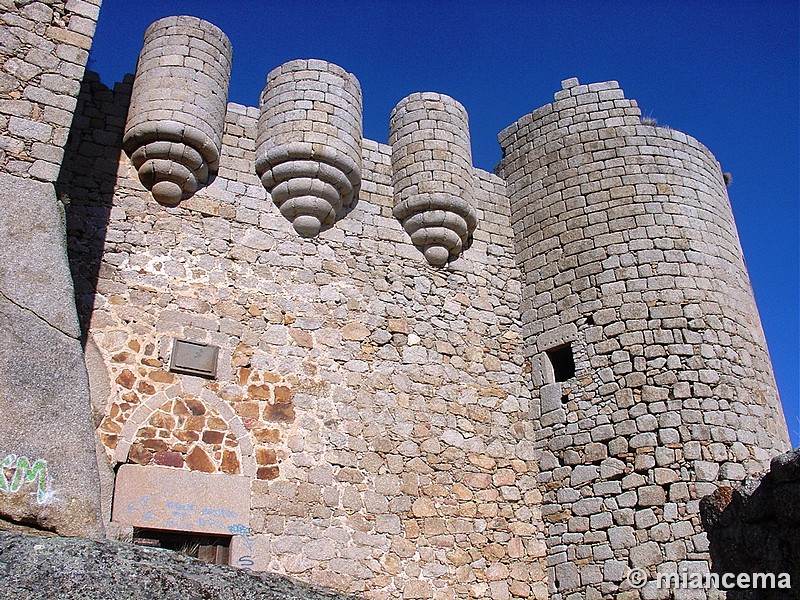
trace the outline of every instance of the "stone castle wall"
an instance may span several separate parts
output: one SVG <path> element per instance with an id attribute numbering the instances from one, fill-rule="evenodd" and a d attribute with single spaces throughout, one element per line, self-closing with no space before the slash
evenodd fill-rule
<path id="1" fill-rule="evenodd" d="M 112 534 L 120 525 L 231 534 L 230 564 L 282 573 L 370 598 L 658 598 L 660 592 L 630 590 L 624 580 L 631 568 L 708 570 L 708 541 L 699 521 L 698 499 L 722 483 L 740 482 L 789 446 L 785 425 L 719 165 L 705 148 L 681 132 L 641 125 L 639 108 L 612 82 L 583 85 L 568 79 L 556 99 L 500 133 L 504 157 L 495 175 L 471 167 L 467 112 L 455 99 L 431 92 L 410 94 L 392 111 L 388 146 L 361 137 L 361 89 L 354 75 L 322 60 L 294 60 L 271 71 L 258 109 L 224 103 L 232 48 L 220 29 L 193 17 L 168 17 L 149 28 L 136 76 L 109 88 L 83 69 L 97 3 L 31 2 L 5 12 L 4 74 L 0 78 L 0 167 L 7 210 L 1 222 L 0 265 L 0 334 L 11 341 L 1 349 L 0 401 L 20 406 L 21 419 L 0 425 L 0 444 L 18 462 L 0 472 L 0 517 L 72 535 L 99 535 L 101 519 Z M 218 347 L 215 376 L 182 375 L 171 366 L 175 339 Z M 99 483 L 91 441 L 90 408 L 99 444 Z M 1 489 L 17 472 L 26 479 L 14 490 Z M 73 512 L 58 507 L 75 497 Z"/>
<path id="2" fill-rule="evenodd" d="M 14 0 L 4 0 L 0 5 L 0 61 L 3 66 L 0 76 L 0 133 L 0 168 L 5 173 L 52 183 L 56 181 L 63 157 L 63 149 L 68 136 L 100 6 L 100 0 L 67 0 L 26 2 L 18 9 Z"/>
<path id="3" fill-rule="evenodd" d="M 715 489 L 715 482 L 739 481 L 766 468 L 770 457 L 789 447 L 769 360 L 719 165 L 703 146 L 680 132 L 640 124 L 640 109 L 613 82 L 579 85 L 576 79 L 566 81 L 554 101 L 515 123 L 499 135 L 505 154 L 498 170 L 508 182 L 519 261 L 526 276 L 522 306 L 525 352 L 533 364 L 532 418 L 540 424 L 537 446 L 548 542 L 551 598 L 624 597 L 628 566 L 666 572 L 680 568 L 707 569 L 707 540 L 699 521 L 698 500 Z M 560 379 L 552 367 L 560 350 L 573 353 L 574 373 Z"/>
<path id="4" fill-rule="evenodd" d="M 112 460 L 253 477 L 250 524 L 256 569 L 283 572 L 375 598 L 546 597 L 537 467 L 532 453 L 535 425 L 528 420 L 529 400 L 518 318 L 519 291 L 504 183 L 496 176 L 474 170 L 474 201 L 479 223 L 468 251 L 445 270 L 430 267 L 394 217 L 389 146 L 364 141 L 362 190 L 352 211 L 318 236 L 304 241 L 270 200 L 253 168 L 258 110 L 230 104 L 228 110 L 218 177 L 176 209 L 159 206 L 139 182 L 134 166 L 121 154 L 112 195 L 75 185 L 70 212 L 73 269 L 88 281 L 97 273 L 96 285 L 85 287 L 80 306 L 88 324 L 88 345 L 96 345 L 102 360 L 92 370 L 109 381 L 104 417 L 97 430 Z M 219 372 L 215 381 L 174 374 L 167 367 L 173 337 L 219 345 Z M 115 103 L 125 98 L 97 85 L 85 87 L 86 105 L 99 114 L 116 114 Z"/>

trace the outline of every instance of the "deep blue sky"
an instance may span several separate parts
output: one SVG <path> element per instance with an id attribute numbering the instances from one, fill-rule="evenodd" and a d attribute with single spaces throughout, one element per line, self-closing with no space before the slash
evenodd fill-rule
<path id="1" fill-rule="evenodd" d="M 364 94 L 364 137 L 387 142 L 389 112 L 400 99 L 415 90 L 447 93 L 462 102 L 469 111 L 474 164 L 490 172 L 501 156 L 496 134 L 521 116 L 552 100 L 562 80 L 576 75 L 583 83 L 616 79 L 629 97 L 637 99 L 644 113 L 705 143 L 734 178 L 729 192 L 768 341 L 794 446 L 800 445 L 800 416 L 798 412 L 799 347 L 798 146 L 798 3 L 789 1 L 570 1 L 507 2 L 491 1 L 338 1 L 316 2 L 104 0 L 90 62 L 109 86 L 134 70 L 144 28 L 158 17 L 189 13 L 213 22 L 225 31 L 235 47 L 230 100 L 255 107 L 268 71 L 290 58 L 321 58 L 339 64 L 359 77 Z"/>

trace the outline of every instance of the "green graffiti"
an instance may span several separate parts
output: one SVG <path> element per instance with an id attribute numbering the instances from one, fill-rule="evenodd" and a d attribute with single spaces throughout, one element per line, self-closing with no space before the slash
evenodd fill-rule
<path id="1" fill-rule="evenodd" d="M 0 463 L 0 492 L 9 493 L 18 493 L 24 483 L 37 482 L 37 502 L 42 503 L 45 497 L 47 482 L 47 462 L 43 459 L 38 459 L 31 463 L 27 457 L 8 454 Z M 7 475 L 9 471 L 13 471 L 10 482 Z"/>
<path id="2" fill-rule="evenodd" d="M 4 458 L 2 462 L 0 462 L 0 492 L 9 492 L 9 483 L 6 478 L 5 473 L 6 469 L 12 469 L 17 459 L 16 455 L 10 454 Z"/>

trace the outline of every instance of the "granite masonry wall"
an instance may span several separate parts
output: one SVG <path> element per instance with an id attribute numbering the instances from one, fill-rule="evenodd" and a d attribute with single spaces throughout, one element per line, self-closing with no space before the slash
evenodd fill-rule
<path id="1" fill-rule="evenodd" d="M 669 591 L 629 589 L 630 569 L 709 571 L 709 541 L 700 524 L 699 498 L 762 471 L 789 441 L 719 164 L 701 144 L 679 132 L 642 124 L 638 107 L 612 82 L 583 85 L 567 79 L 553 101 L 500 133 L 504 156 L 494 175 L 471 167 L 467 113 L 455 99 L 431 92 L 410 94 L 392 111 L 389 146 L 361 138 L 361 90 L 355 75 L 322 60 L 294 60 L 271 71 L 259 108 L 224 103 L 231 48 L 222 31 L 193 17 L 170 17 L 151 26 L 136 81 L 130 76 L 110 89 L 83 68 L 100 2 L 0 2 L 3 40 L 0 70 L 0 188 L 6 210 L 0 218 L 0 330 L 0 401 L 20 414 L 0 424 L 0 525 L 19 524 L 70 535 L 125 535 L 134 527 L 230 535 L 230 563 L 246 569 L 281 573 L 366 598 L 503 599 L 668 598 Z M 202 377 L 176 371 L 175 339 L 217 347 L 214 376 Z M 162 88 L 171 91 L 162 113 L 155 102 Z"/>
<path id="2" fill-rule="evenodd" d="M 117 153 L 119 166 L 112 195 L 76 182 L 71 189 L 70 222 L 72 268 L 86 284 L 79 296 L 89 341 L 103 358 L 92 374 L 108 381 L 98 433 L 111 460 L 202 472 L 246 475 L 252 478 L 251 515 L 247 533 L 254 569 L 286 573 L 371 598 L 475 598 L 546 597 L 544 550 L 533 446 L 536 426 L 528 419 L 529 395 L 518 318 L 519 287 L 503 180 L 475 169 L 473 198 L 479 223 L 468 251 L 444 268 L 431 268 L 392 214 L 391 148 L 366 140 L 362 147 L 363 180 L 356 206 L 332 227 L 309 239 L 300 238 L 267 195 L 253 168 L 258 110 L 229 103 L 218 178 L 174 209 L 157 204 L 136 178 L 136 170 L 113 142 L 106 149 Z M 213 344 L 221 348 L 216 380 L 170 373 L 168 365 L 174 337 Z M 113 92 L 96 83 L 85 87 L 85 106 L 99 119 L 118 114 L 126 88 Z"/>
<path id="3" fill-rule="evenodd" d="M 0 71 L 0 169 L 5 173 L 52 183 L 56 181 L 62 162 L 64 146 L 68 136 L 100 6 L 100 0 L 69 0 L 18 2 L 3 0 L 0 4 L 0 62 L 3 66 Z"/>
<path id="4" fill-rule="evenodd" d="M 547 536 L 550 593 L 552 599 L 639 598 L 639 590 L 628 591 L 627 568 L 645 568 L 651 575 L 683 569 L 708 571 L 708 541 L 699 521 L 698 500 L 716 489 L 715 482 L 735 482 L 767 468 L 770 458 L 790 447 L 766 349 L 719 164 L 702 145 L 678 131 L 641 124 L 639 108 L 612 82 L 583 85 L 570 78 L 551 103 L 524 117 L 499 135 L 505 155 L 497 170 L 508 182 L 518 259 L 525 276 L 521 309 L 525 354 L 533 363 L 532 419 L 539 424 L 536 444 Z M 671 590 L 656 590 L 654 581 L 644 590 L 647 598 L 668 598 Z"/>

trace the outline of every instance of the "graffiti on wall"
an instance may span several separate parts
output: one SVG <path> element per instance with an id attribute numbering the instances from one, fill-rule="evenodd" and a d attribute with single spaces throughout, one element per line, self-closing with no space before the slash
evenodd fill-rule
<path id="1" fill-rule="evenodd" d="M 246 545 L 248 553 L 242 555 L 237 558 L 237 566 L 246 570 L 251 570 L 255 563 L 253 556 L 253 542 L 250 528 L 242 524 L 238 524 L 229 526 L 229 532 L 234 536 L 241 536 Z"/>
<path id="2" fill-rule="evenodd" d="M 205 506 L 194 502 L 186 503 L 173 500 L 155 497 L 151 494 L 146 494 L 128 501 L 124 506 L 124 514 L 128 523 L 138 526 L 186 531 L 207 532 L 224 532 L 231 527 L 230 523 L 241 516 L 235 511 L 221 507 Z"/>
<path id="3" fill-rule="evenodd" d="M 28 457 L 9 454 L 0 462 L 0 493 L 13 494 L 19 493 L 25 483 L 31 483 L 35 485 L 37 502 L 41 504 L 45 501 L 47 488 L 47 462 L 40 458 L 32 462 Z"/>

